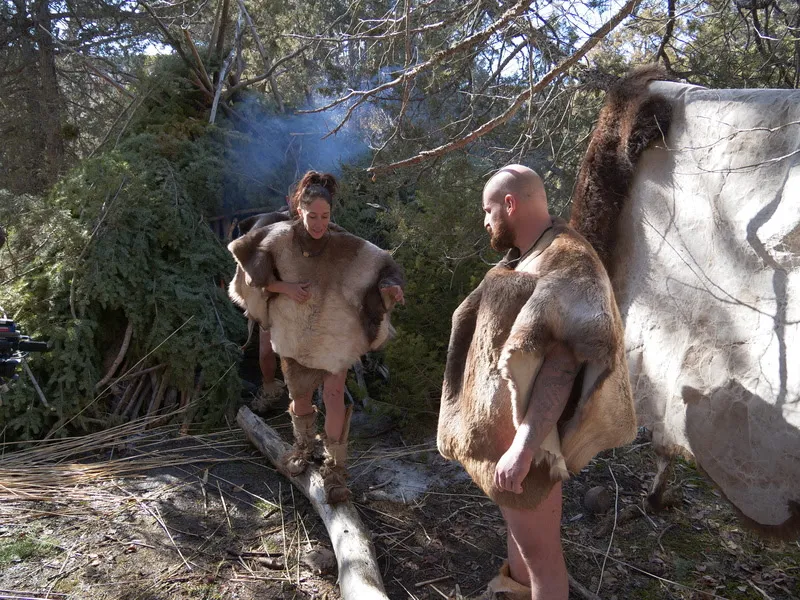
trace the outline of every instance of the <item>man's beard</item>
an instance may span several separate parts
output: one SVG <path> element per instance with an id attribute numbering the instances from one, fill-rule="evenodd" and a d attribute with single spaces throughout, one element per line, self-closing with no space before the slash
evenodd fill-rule
<path id="1" fill-rule="evenodd" d="M 492 232 L 490 238 L 490 244 L 493 249 L 499 252 L 505 252 L 514 247 L 514 239 L 513 234 L 508 224 L 507 217 L 503 216 L 499 220 L 496 227 L 492 227 Z"/>

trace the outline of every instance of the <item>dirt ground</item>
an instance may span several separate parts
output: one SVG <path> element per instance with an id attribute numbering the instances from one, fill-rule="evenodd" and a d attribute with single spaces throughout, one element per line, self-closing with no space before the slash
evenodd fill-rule
<path id="1" fill-rule="evenodd" d="M 9 454 L 0 461 L 0 599 L 38 598 L 103 600 L 242 599 L 339 599 L 335 568 L 326 532 L 307 500 L 285 479 L 277 474 L 234 427 L 212 435 L 180 436 L 172 429 L 127 433 L 112 442 L 88 439 L 72 457 L 60 453 L 51 463 L 37 458 L 29 469 Z M 602 455 L 564 486 L 563 541 L 570 575 L 603 599 L 710 598 L 777 600 L 800 598 L 800 544 L 763 541 L 744 530 L 716 491 L 689 464 L 679 463 L 674 474 L 682 492 L 675 507 L 655 516 L 641 509 L 656 467 L 647 441 L 641 438 L 633 445 Z M 459 466 L 440 459 L 431 436 L 412 446 L 388 420 L 359 413 L 353 423 L 351 482 L 356 506 L 371 533 L 389 598 L 469 598 L 481 593 L 505 557 L 505 530 L 498 510 L 474 487 Z M 605 488 L 612 507 L 606 515 L 591 516 L 582 503 L 586 492 L 597 485 Z M 285 414 L 275 411 L 267 415 L 269 422 L 289 437 Z M 585 598 L 573 591 L 570 598 Z"/>

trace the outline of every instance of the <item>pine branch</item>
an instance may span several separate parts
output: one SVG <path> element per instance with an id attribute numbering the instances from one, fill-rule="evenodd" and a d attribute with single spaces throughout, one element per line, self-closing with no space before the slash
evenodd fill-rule
<path id="1" fill-rule="evenodd" d="M 421 152 L 413 157 L 383 166 L 371 167 L 368 170 L 373 176 L 400 168 L 414 165 L 424 161 L 439 157 L 459 149 L 505 123 L 535 94 L 540 92 L 555 79 L 563 74 L 577 62 L 635 9 L 640 0 L 629 0 L 612 18 L 594 32 L 584 44 L 571 56 L 562 60 L 559 64 L 542 77 L 538 82 L 516 97 L 512 104 L 500 115 L 464 136 L 433 149 Z"/>

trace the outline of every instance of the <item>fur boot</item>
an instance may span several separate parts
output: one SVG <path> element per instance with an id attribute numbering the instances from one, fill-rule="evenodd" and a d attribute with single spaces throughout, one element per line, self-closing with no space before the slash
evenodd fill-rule
<path id="1" fill-rule="evenodd" d="M 293 450 L 283 457 L 283 462 L 287 472 L 293 477 L 299 475 L 304 472 L 312 456 L 313 452 L 316 433 L 317 408 L 313 406 L 313 412 L 307 415 L 299 416 L 295 414 L 290 406 L 288 411 L 291 418 L 294 438 Z"/>
<path id="2" fill-rule="evenodd" d="M 349 435 L 350 422 L 352 414 L 353 405 L 348 405 L 346 409 L 343 430 L 339 440 L 334 441 L 323 437 L 324 459 L 321 473 L 323 477 L 327 504 L 335 504 L 349 500 L 351 493 L 347 486 L 346 479 L 347 475 L 345 467 L 347 456 L 347 447 Z"/>
<path id="3" fill-rule="evenodd" d="M 473 600 L 529 600 L 531 597 L 531 588 L 523 585 L 511 578 L 509 563 L 505 560 L 498 573 L 489 583 L 485 592 Z"/>

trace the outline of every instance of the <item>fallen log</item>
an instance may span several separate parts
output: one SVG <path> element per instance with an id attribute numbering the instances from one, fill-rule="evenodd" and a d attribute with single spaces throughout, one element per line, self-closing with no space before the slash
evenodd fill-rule
<path id="1" fill-rule="evenodd" d="M 311 464 L 301 476 L 290 477 L 283 467 L 281 459 L 291 448 L 277 433 L 246 407 L 241 407 L 237 415 L 237 422 L 249 439 L 273 464 L 280 473 L 285 476 L 307 497 L 322 520 L 328 532 L 337 561 L 340 592 L 343 600 L 389 600 L 385 592 L 372 545 L 370 533 L 361 520 L 351 501 L 332 506 L 326 503 L 322 476 L 316 466 Z"/>

